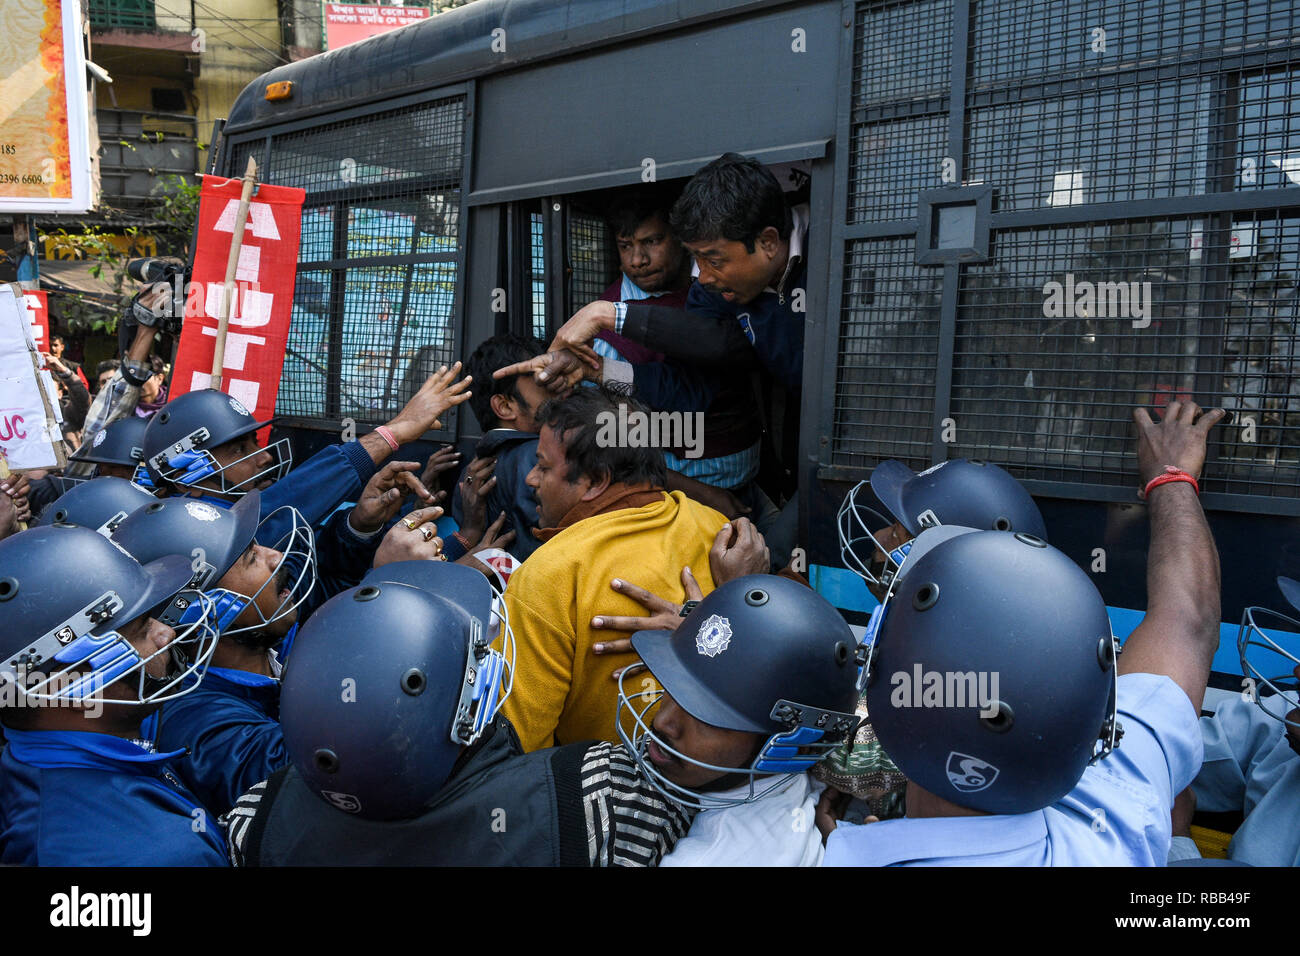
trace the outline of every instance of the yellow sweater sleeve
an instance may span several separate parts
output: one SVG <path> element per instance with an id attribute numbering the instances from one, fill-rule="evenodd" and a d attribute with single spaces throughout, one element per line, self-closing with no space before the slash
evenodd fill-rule
<path id="1" fill-rule="evenodd" d="M 504 597 L 516 648 L 515 679 L 512 692 L 502 709 L 518 733 L 524 752 L 555 746 L 555 732 L 568 697 L 573 675 L 574 635 L 566 612 L 556 600 L 553 606 L 539 606 L 519 596 L 524 593 L 558 598 L 525 574 L 525 580 L 516 582 L 515 578 L 524 573 L 522 567 L 512 579 Z"/>

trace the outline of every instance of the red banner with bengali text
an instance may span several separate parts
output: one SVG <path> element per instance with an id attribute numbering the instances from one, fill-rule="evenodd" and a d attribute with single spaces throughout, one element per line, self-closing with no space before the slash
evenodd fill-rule
<path id="1" fill-rule="evenodd" d="M 301 212 L 306 192 L 300 188 L 260 185 L 251 201 L 235 278 L 235 291 L 227 333 L 221 389 L 240 402 L 259 420 L 271 419 L 275 410 L 289 329 L 300 241 Z M 213 357 L 227 266 L 243 180 L 204 176 L 201 190 L 196 250 L 190 283 L 186 291 L 182 333 L 169 393 L 170 398 L 210 386 Z"/>

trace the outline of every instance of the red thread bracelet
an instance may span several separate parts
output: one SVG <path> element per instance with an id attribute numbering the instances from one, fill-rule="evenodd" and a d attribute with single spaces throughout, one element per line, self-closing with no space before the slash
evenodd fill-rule
<path id="1" fill-rule="evenodd" d="M 1165 466 L 1164 472 L 1151 480 L 1140 493 L 1141 499 L 1146 499 L 1153 489 L 1168 483 L 1179 482 L 1191 483 L 1198 497 L 1200 493 L 1198 481 L 1190 474 L 1173 466 Z"/>
<path id="2" fill-rule="evenodd" d="M 382 426 L 375 427 L 375 432 L 383 438 L 390 447 L 392 451 L 398 451 L 399 445 L 391 432 L 386 426 Z"/>

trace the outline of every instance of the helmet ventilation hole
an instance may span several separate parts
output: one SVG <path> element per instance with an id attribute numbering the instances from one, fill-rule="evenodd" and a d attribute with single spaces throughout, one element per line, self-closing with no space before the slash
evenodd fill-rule
<path id="1" fill-rule="evenodd" d="M 1012 523 L 1006 516 L 1000 516 L 994 521 L 993 528 L 994 530 L 1003 531 L 1010 531 L 1012 528 Z"/>
<path id="2" fill-rule="evenodd" d="M 157 501 L 147 506 L 146 513 L 156 513 L 165 507 L 164 501 Z"/>
<path id="3" fill-rule="evenodd" d="M 1042 548 L 1046 548 L 1046 542 L 1036 536 L 1021 532 L 1017 532 L 1015 535 L 1016 540 L 1033 547 Z"/>
<path id="4" fill-rule="evenodd" d="M 380 588 L 371 585 L 367 585 L 359 589 L 354 595 L 354 599 L 358 601 L 369 601 L 375 599 L 380 593 Z"/>
<path id="5" fill-rule="evenodd" d="M 768 599 L 767 591 L 756 588 L 747 592 L 744 599 L 747 604 L 754 607 L 761 606 L 767 603 Z"/>
<path id="6" fill-rule="evenodd" d="M 417 668 L 412 668 L 404 673 L 400 681 L 401 688 L 406 693 L 412 696 L 417 696 L 423 692 L 427 684 L 423 671 Z"/>
<path id="7" fill-rule="evenodd" d="M 1114 666 L 1115 660 L 1115 653 L 1113 639 L 1109 637 L 1104 637 L 1099 639 L 1097 650 L 1098 661 L 1103 671 L 1108 671 Z"/>
<path id="8" fill-rule="evenodd" d="M 162 424 L 166 424 L 170 419 L 170 411 L 164 410 L 157 414 L 158 421 Z"/>
<path id="9" fill-rule="evenodd" d="M 997 701 L 997 712 L 991 716 L 985 716 L 981 715 L 980 720 L 985 728 L 995 733 L 1004 733 L 1010 730 L 1014 723 L 1014 712 L 1004 701 Z"/>
<path id="10" fill-rule="evenodd" d="M 17 580 L 11 577 L 0 578 L 0 601 L 6 601 L 17 595 L 19 586 Z"/>
<path id="11" fill-rule="evenodd" d="M 914 608 L 919 611 L 927 610 L 936 604 L 939 596 L 939 586 L 933 582 L 928 582 L 920 587 L 913 595 L 912 603 Z"/>
<path id="12" fill-rule="evenodd" d="M 338 756 L 331 750 L 323 748 L 315 751 L 313 758 L 313 762 L 316 768 L 323 772 L 332 774 L 337 772 L 340 766 Z"/>
<path id="13" fill-rule="evenodd" d="M 835 658 L 837 663 L 842 664 L 846 663 L 852 655 L 848 646 L 844 641 L 840 641 L 835 644 L 834 651 Z"/>

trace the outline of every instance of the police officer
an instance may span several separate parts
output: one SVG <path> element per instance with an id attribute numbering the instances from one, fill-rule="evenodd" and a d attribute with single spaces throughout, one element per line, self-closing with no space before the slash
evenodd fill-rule
<path id="1" fill-rule="evenodd" d="M 37 525 L 43 527 L 57 523 L 85 527 L 107 536 L 130 514 L 156 500 L 150 493 L 127 479 L 118 477 L 99 477 L 75 484 L 43 511 Z"/>
<path id="2" fill-rule="evenodd" d="M 623 747 L 606 742 L 584 743 L 523 754 L 513 728 L 498 710 L 512 688 L 513 639 L 498 596 L 480 573 L 452 563 L 399 562 L 374 570 L 360 587 L 333 597 L 305 624 L 295 659 L 285 674 L 280 712 L 291 763 L 241 797 L 229 818 L 232 861 L 246 865 L 357 865 L 372 864 L 653 865 L 685 831 L 691 814 L 666 799 L 639 771 L 637 762 Z M 502 650 L 491 649 L 499 628 Z"/>
<path id="3" fill-rule="evenodd" d="M 149 480 L 143 465 L 143 437 L 148 424 L 148 419 L 132 415 L 114 422 L 96 433 L 90 441 L 83 444 L 69 458 L 70 464 L 79 464 L 92 466 L 87 474 L 76 477 L 67 477 L 66 481 L 78 481 L 86 478 L 109 476 L 129 479 L 141 483 Z"/>
<path id="4" fill-rule="evenodd" d="M 951 525 L 977 529 L 1024 532 L 1047 541 L 1046 527 L 1037 505 L 1020 483 L 1000 466 L 979 460 L 950 459 L 916 474 L 896 459 L 879 463 L 868 481 L 860 482 L 846 496 L 837 515 L 841 554 L 846 566 L 861 575 L 876 599 L 881 599 L 907 553 L 910 541 L 928 526 Z M 882 516 L 867 505 L 868 489 L 878 498 L 888 517 Z"/>
<path id="5" fill-rule="evenodd" d="M 224 865 L 226 844 L 216 820 L 176 775 L 171 763 L 180 753 L 159 752 L 135 739 L 141 718 L 166 700 L 189 691 L 184 678 L 201 673 L 216 643 L 209 599 L 187 589 L 192 574 L 187 559 L 172 555 L 142 566 L 103 536 L 88 529 L 58 525 L 33 529 L 0 542 L 0 712 L 8 744 L 0 760 L 0 862 L 54 866 Z"/>
<path id="6" fill-rule="evenodd" d="M 1224 414 L 1173 401 L 1158 424 L 1138 408 L 1138 465 L 1152 525 L 1148 572 L 1148 611 L 1118 660 L 1104 602 L 1086 573 L 1034 535 L 984 531 L 954 535 L 906 562 L 880 620 L 866 687 L 869 711 L 881 743 L 907 777 L 907 818 L 854 826 L 836 824 L 824 799 L 818 824 L 828 835 L 826 865 L 1163 865 L 1170 849 L 1170 808 L 1201 765 L 1201 738 L 1197 720 L 1219 632 L 1219 574 L 1217 553 L 1197 497 L 1208 431 Z"/>
<path id="7" fill-rule="evenodd" d="M 806 772 L 851 735 L 856 725 L 857 642 L 844 620 L 830 603 L 804 584 L 773 575 L 748 575 L 722 585 L 702 600 L 687 603 L 687 615 L 674 630 L 639 630 L 630 641 L 663 690 L 628 691 L 630 668 L 619 680 L 619 734 L 647 777 L 673 801 L 700 810 L 687 836 L 664 858 L 661 865 L 816 865 L 822 857 L 821 840 L 814 827 L 814 813 L 820 788 Z M 657 704 L 652 721 L 647 714 Z"/>
<path id="8" fill-rule="evenodd" d="M 433 374 L 394 419 L 357 440 L 327 447 L 299 466 L 287 479 L 293 458 L 287 437 L 260 449 L 255 432 L 272 424 L 272 420 L 258 422 L 235 397 L 213 389 L 194 390 L 171 401 L 150 420 L 143 448 L 146 467 L 155 485 L 174 494 L 190 494 L 228 503 L 254 488 L 263 491 L 263 518 L 285 505 L 293 506 L 316 528 L 340 503 L 354 499 L 399 445 L 419 439 L 426 431 L 439 426 L 439 415 L 469 398 L 469 377 L 453 383 L 461 363 Z M 284 532 L 276 525 L 266 530 L 273 541 Z"/>
<path id="9" fill-rule="evenodd" d="M 281 553 L 256 542 L 261 495 L 254 489 L 226 510 L 188 497 L 158 500 L 132 514 L 116 530 L 111 539 L 143 564 L 174 552 L 192 556 L 192 587 L 204 592 L 215 603 L 215 626 L 221 636 L 201 684 L 186 695 L 167 702 L 143 732 L 161 749 L 188 753 L 177 765 L 181 778 L 210 810 L 223 815 L 243 792 L 288 762 L 278 719 L 282 664 L 275 649 L 295 627 L 299 608 L 312 589 L 316 574 L 311 534 L 301 517 L 296 517 L 296 533 Z M 189 675 L 186 683 L 198 683 L 198 675 Z"/>
<path id="10" fill-rule="evenodd" d="M 1237 640 L 1244 679 L 1242 692 L 1223 700 L 1213 714 L 1200 720 L 1205 759 L 1192 785 L 1198 811 L 1242 813 L 1245 817 L 1228 846 L 1228 859 L 1256 866 L 1300 866 L 1300 832 L 1295 811 L 1300 794 L 1300 716 L 1293 682 L 1282 678 L 1292 671 L 1300 679 L 1300 658 L 1266 633 L 1265 627 L 1290 633 L 1300 630 L 1300 624 L 1293 617 L 1257 607 L 1246 608 Z M 1300 612 L 1300 582 L 1280 576 L 1276 582 L 1290 606 Z M 1187 858 L 1200 855 L 1188 835 L 1183 837 Z"/>
<path id="11" fill-rule="evenodd" d="M 846 495 L 838 514 L 838 532 L 843 563 L 862 577 L 871 595 L 882 601 L 919 533 L 938 526 L 1025 532 L 1047 541 L 1043 518 L 1032 498 L 1013 476 L 997 465 L 979 460 L 951 459 L 916 474 L 896 459 L 882 462 L 874 469 L 869 481 L 860 482 Z M 882 818 L 902 816 L 905 779 L 880 745 L 870 721 L 864 719 L 852 741 L 814 768 L 813 775 L 843 793 L 866 803 L 857 809 Z M 872 493 L 886 510 L 883 516 L 866 504 Z M 865 699 L 859 700 L 858 713 L 866 719 L 868 712 Z"/>

